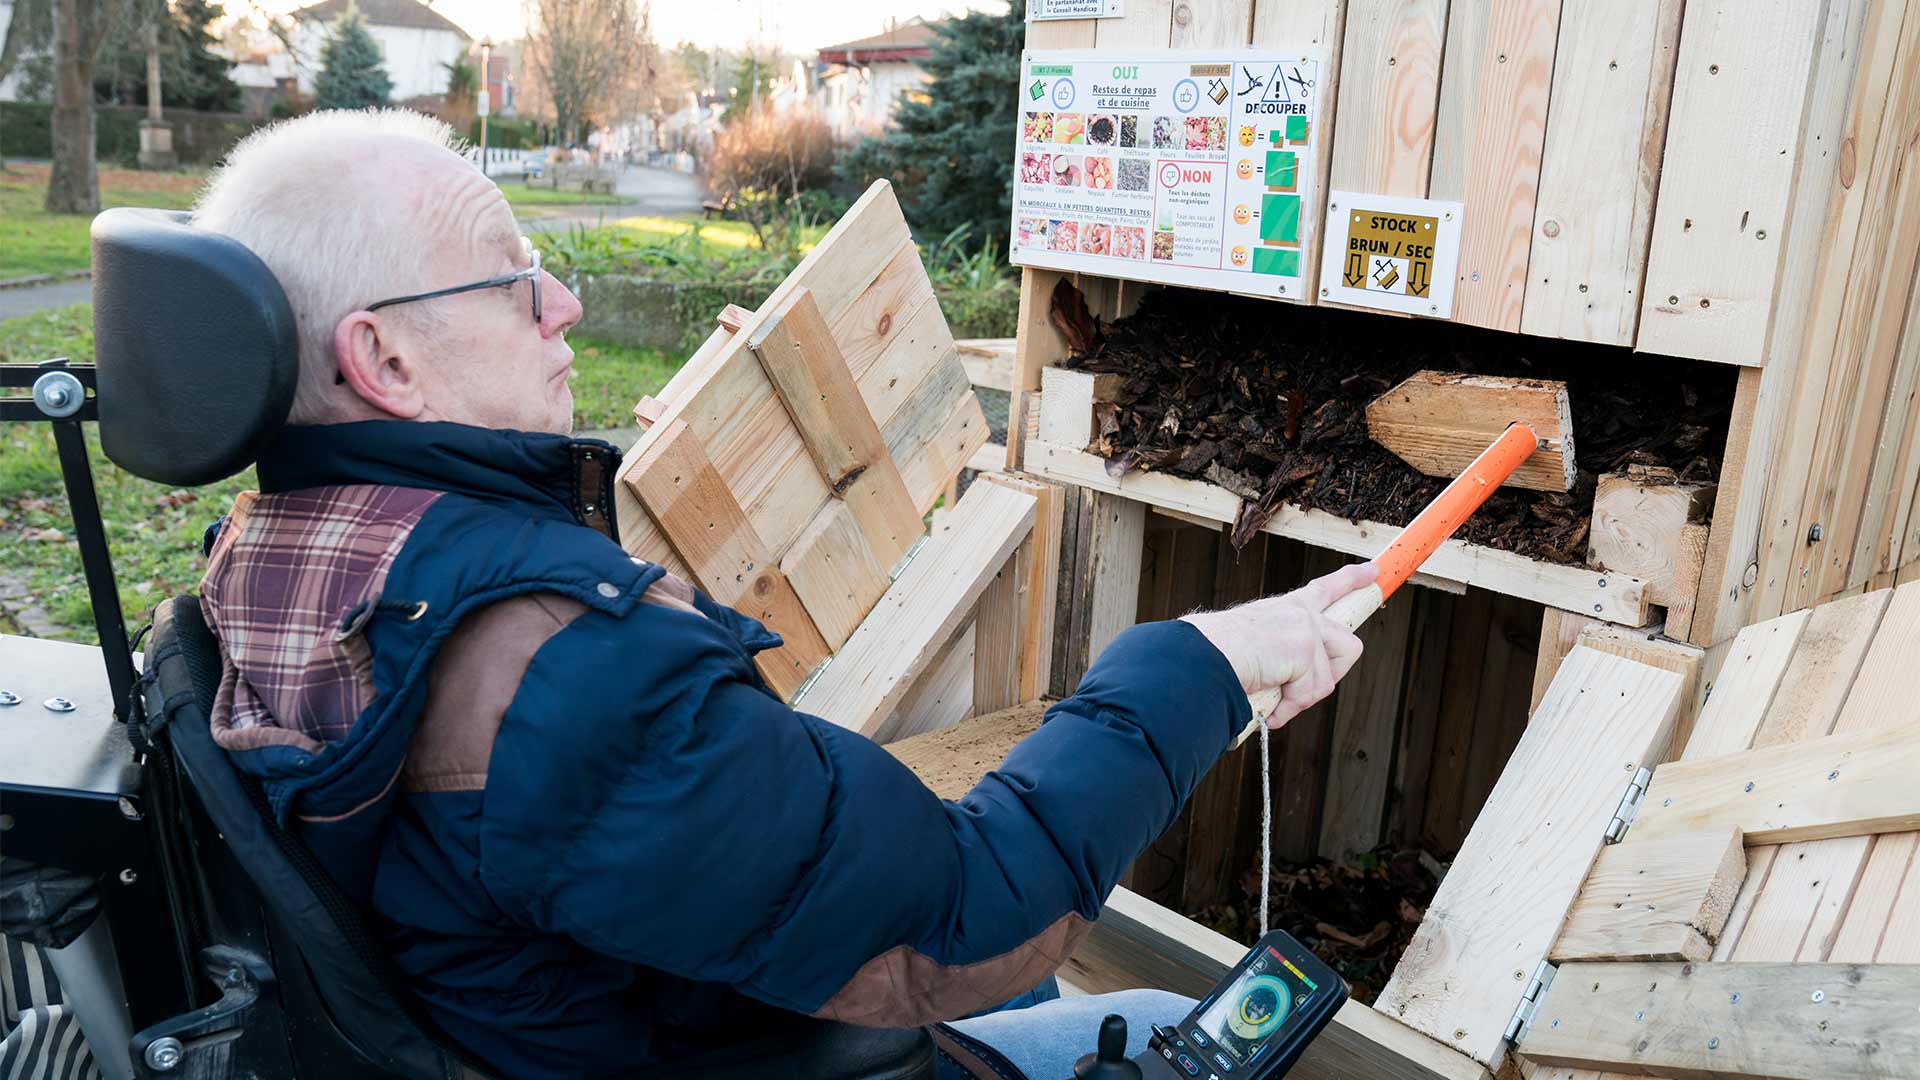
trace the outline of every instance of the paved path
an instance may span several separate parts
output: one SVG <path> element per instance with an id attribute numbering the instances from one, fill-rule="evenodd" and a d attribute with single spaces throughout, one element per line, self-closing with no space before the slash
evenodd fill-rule
<path id="1" fill-rule="evenodd" d="M 641 166 L 621 168 L 616 177 L 616 191 L 625 201 L 615 204 L 585 204 L 575 207 L 558 207 L 558 212 L 539 217 L 523 217 L 522 226 L 529 231 L 542 232 L 563 230 L 575 225 L 591 227 L 631 216 L 668 216 L 701 211 L 705 193 L 698 178 L 674 171 Z"/>
<path id="2" fill-rule="evenodd" d="M 91 282 L 87 278 L 72 281 L 9 289 L 0 289 L 0 319 L 6 319 L 40 310 L 67 306 L 89 301 L 91 296 Z"/>

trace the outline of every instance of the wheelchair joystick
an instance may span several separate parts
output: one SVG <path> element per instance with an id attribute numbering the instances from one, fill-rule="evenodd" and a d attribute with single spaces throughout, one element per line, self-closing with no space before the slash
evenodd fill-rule
<path id="1" fill-rule="evenodd" d="M 1082 1057 L 1075 1066 L 1073 1075 L 1076 1080 L 1142 1080 L 1143 1074 L 1140 1066 L 1126 1058 L 1127 1026 L 1124 1018 L 1116 1014 L 1107 1016 L 1101 1023 L 1096 1052 Z"/>

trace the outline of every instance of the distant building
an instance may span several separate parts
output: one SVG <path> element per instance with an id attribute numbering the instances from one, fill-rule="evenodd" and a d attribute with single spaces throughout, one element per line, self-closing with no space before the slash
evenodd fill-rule
<path id="1" fill-rule="evenodd" d="M 335 23 L 346 14 L 350 3 L 356 6 L 369 32 L 381 51 L 384 67 L 393 84 L 392 99 L 396 102 L 445 93 L 448 79 L 447 63 L 468 57 L 472 39 L 454 23 L 418 0 L 325 0 L 292 13 L 296 23 L 294 42 L 299 93 L 311 96 L 321 66 L 320 55 Z"/>
<path id="2" fill-rule="evenodd" d="M 820 75 L 814 99 L 837 138 L 850 138 L 886 130 L 902 93 L 920 93 L 930 78 L 921 65 L 931 54 L 937 26 L 917 17 L 891 27 L 884 33 L 819 49 L 817 56 Z"/>

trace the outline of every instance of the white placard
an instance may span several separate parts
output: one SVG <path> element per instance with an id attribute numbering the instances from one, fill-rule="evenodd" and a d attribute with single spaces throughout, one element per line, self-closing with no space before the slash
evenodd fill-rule
<path id="1" fill-rule="evenodd" d="M 1124 0 L 1030 0 L 1027 10 L 1027 21 L 1038 21 L 1089 18 L 1118 18 L 1124 15 Z"/>
<path id="2" fill-rule="evenodd" d="M 1330 192 L 1325 226 L 1327 237 L 1319 279 L 1322 298 L 1326 301 L 1423 316 L 1451 319 L 1463 212 L 1459 202 L 1337 191 Z"/>
<path id="3" fill-rule="evenodd" d="M 1302 297 L 1304 256 L 1320 220 L 1313 188 L 1327 134 L 1322 128 L 1317 82 L 1324 63 L 1316 51 L 1273 47 L 1254 50 L 1160 51 L 1029 51 L 1023 58 L 1010 251 L 1014 264 L 1287 298 Z"/>

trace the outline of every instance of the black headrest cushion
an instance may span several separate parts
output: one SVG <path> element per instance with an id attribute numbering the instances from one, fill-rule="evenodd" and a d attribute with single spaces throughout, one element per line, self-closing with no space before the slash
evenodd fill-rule
<path id="1" fill-rule="evenodd" d="M 243 245 L 227 237 L 192 228 L 188 213 L 119 207 L 99 214 L 92 223 L 93 307 L 100 440 L 107 457 L 134 474 L 166 484 L 189 486 L 217 481 L 246 468 L 287 419 L 297 382 L 298 344 L 294 316 L 283 290 L 263 262 Z"/>

